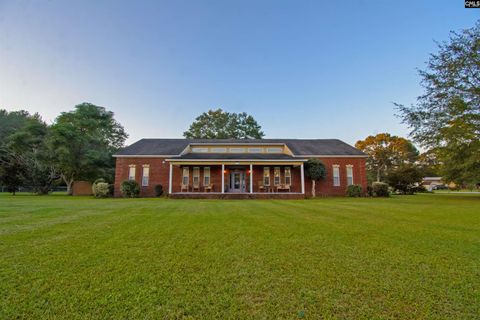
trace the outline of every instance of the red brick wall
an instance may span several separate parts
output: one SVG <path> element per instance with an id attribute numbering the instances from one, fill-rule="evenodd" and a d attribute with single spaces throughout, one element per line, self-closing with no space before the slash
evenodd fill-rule
<path id="1" fill-rule="evenodd" d="M 347 172 L 346 165 L 353 165 L 353 183 L 361 185 L 364 192 L 366 191 L 367 183 L 365 162 L 366 158 L 345 158 L 322 158 L 320 159 L 324 164 L 326 168 L 327 174 L 325 179 L 316 183 L 316 196 L 345 195 L 347 184 Z M 340 175 L 340 186 L 333 186 L 333 165 L 339 165 Z M 307 195 L 311 196 L 312 185 L 311 180 L 305 177 L 305 190 Z"/>
<path id="2" fill-rule="evenodd" d="M 116 159 L 115 182 L 115 191 L 114 193 L 116 197 L 121 196 L 120 190 L 120 186 L 123 181 L 128 180 L 129 169 L 129 165 L 136 165 L 135 180 L 140 186 L 141 191 L 139 196 L 146 197 L 151 197 L 155 196 L 154 186 L 160 184 L 164 187 L 164 192 L 168 192 L 169 174 L 169 163 L 162 158 L 124 158 L 118 157 Z M 143 171 L 143 165 L 146 164 L 150 165 L 149 174 L 149 186 L 143 187 L 141 186 Z"/>
<path id="3" fill-rule="evenodd" d="M 128 179 L 129 165 L 136 165 L 136 175 L 135 179 L 140 186 L 142 197 L 155 197 L 154 186 L 160 184 L 164 187 L 164 192 L 168 193 L 169 173 L 169 163 L 162 158 L 116 158 L 115 189 L 115 196 L 121 196 L 120 191 L 120 183 Z M 347 183 L 346 168 L 347 165 L 353 165 L 353 176 L 354 184 L 360 184 L 365 191 L 367 184 L 365 162 L 365 158 L 320 158 L 327 168 L 327 175 L 325 179 L 316 183 L 316 193 L 321 196 L 336 195 L 345 195 Z M 211 181 L 214 185 L 213 192 L 221 192 L 221 165 L 211 165 L 210 168 Z M 291 168 L 292 176 L 292 181 L 291 192 L 301 192 L 301 177 L 300 166 Z M 173 181 L 172 192 L 179 192 L 182 179 L 182 169 L 177 166 L 173 166 Z M 258 187 L 259 181 L 263 181 L 263 166 L 253 166 L 253 178 L 254 192 L 260 192 Z M 149 173 L 149 186 L 142 187 L 141 184 L 143 167 L 146 163 L 150 166 Z M 333 165 L 339 165 L 340 171 L 340 187 L 333 187 L 333 174 L 332 176 Z M 311 181 L 305 176 L 305 191 L 307 196 L 311 196 Z M 270 165 L 270 176 L 272 187 L 274 183 L 274 166 Z M 190 166 L 189 185 L 193 186 L 193 166 Z M 229 167 L 226 165 L 225 185 L 228 185 L 229 173 Z M 246 192 L 250 190 L 249 184 L 250 180 L 248 171 L 246 177 Z M 201 186 L 203 186 L 203 166 L 200 166 L 200 176 Z M 284 166 L 281 166 L 281 183 L 284 183 Z M 246 166 L 246 170 L 249 170 L 249 166 Z"/>

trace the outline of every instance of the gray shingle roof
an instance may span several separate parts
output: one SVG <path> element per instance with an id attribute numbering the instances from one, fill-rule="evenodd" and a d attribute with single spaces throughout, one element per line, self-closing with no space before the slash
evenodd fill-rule
<path id="1" fill-rule="evenodd" d="M 261 144 L 285 143 L 293 153 L 296 156 L 366 156 L 363 152 L 338 139 L 250 139 L 246 140 L 230 139 L 142 139 L 129 146 L 118 151 L 115 156 L 130 156 L 161 155 L 178 156 L 189 144 L 202 143 L 213 143 L 230 144 L 228 143 L 254 144 L 263 143 Z M 274 154 L 269 154 L 267 158 L 271 159 Z M 202 153 L 201 155 L 204 159 L 206 154 Z M 238 157 L 238 153 L 233 155 Z"/>

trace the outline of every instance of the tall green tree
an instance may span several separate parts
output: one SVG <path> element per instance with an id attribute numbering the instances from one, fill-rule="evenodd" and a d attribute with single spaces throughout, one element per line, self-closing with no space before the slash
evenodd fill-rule
<path id="1" fill-rule="evenodd" d="M 56 154 L 55 161 L 57 167 L 63 180 L 66 184 L 68 193 L 71 194 L 73 182 L 76 180 L 94 180 L 99 177 L 103 177 L 112 179 L 115 163 L 112 157 L 113 153 L 123 146 L 125 141 L 128 136 L 121 124 L 115 120 L 113 112 L 109 111 L 102 107 L 87 103 L 83 103 L 76 106 L 74 111 L 67 112 L 63 112 L 56 120 L 52 127 L 52 132 L 50 143 Z"/>
<path id="2" fill-rule="evenodd" d="M 12 151 L 8 148 L 11 135 L 25 126 L 32 117 L 28 112 L 23 110 L 9 112 L 1 108 L 0 113 L 0 185 L 7 187 L 7 191 L 14 194 L 22 184 L 22 180 L 21 176 L 22 170 L 21 164 L 16 161 L 12 155 Z"/>
<path id="3" fill-rule="evenodd" d="M 396 104 L 405 123 L 410 126 L 413 139 L 426 149 L 435 150 L 438 159 L 442 164 L 443 175 L 447 180 L 462 184 L 471 184 L 480 183 L 480 20 L 474 27 L 457 32 L 452 32 L 448 41 L 438 43 L 438 52 L 430 55 L 426 68 L 418 72 L 422 79 L 421 83 L 425 92 L 417 98 L 416 104 L 409 106 Z"/>
<path id="4" fill-rule="evenodd" d="M 366 163 L 369 180 L 375 180 L 378 182 L 382 181 L 390 171 L 403 164 L 409 163 L 413 163 L 417 160 L 419 153 L 418 151 L 411 141 L 401 137 L 391 135 L 387 133 L 381 133 L 374 136 L 368 136 L 366 139 L 357 141 L 355 147 L 361 150 L 369 156 L 367 159 Z"/>
<path id="5" fill-rule="evenodd" d="M 25 111 L 10 112 L 0 112 L 0 121 L 3 125 L 1 132 L 2 138 L 0 148 L 0 179 L 2 184 L 6 185 L 9 192 L 14 192 L 18 189 L 20 185 L 32 187 L 34 192 L 41 194 L 45 194 L 49 192 L 54 181 L 59 178 L 52 161 L 52 153 L 48 146 L 48 142 L 49 129 L 47 125 L 38 114 L 32 115 Z"/>
<path id="6" fill-rule="evenodd" d="M 10 155 L 14 163 L 19 163 L 22 169 L 21 174 L 24 185 L 32 187 L 34 192 L 38 194 L 48 194 L 55 182 L 59 179 L 59 175 L 54 163 L 53 158 L 54 152 L 49 147 L 48 142 L 50 133 L 50 129 L 44 121 L 36 114 L 27 124 L 9 137 L 9 147 Z"/>
<path id="7" fill-rule="evenodd" d="M 326 169 L 324 164 L 319 159 L 313 158 L 308 160 L 305 164 L 304 170 L 306 177 L 308 177 L 312 182 L 312 197 L 316 197 L 316 181 L 320 181 L 326 177 Z"/>
<path id="8" fill-rule="evenodd" d="M 190 126 L 188 130 L 183 133 L 185 138 L 196 139 L 259 139 L 263 138 L 264 134 L 261 127 L 253 117 L 244 112 L 240 113 L 231 113 L 224 111 L 221 108 L 216 110 L 210 110 L 201 114 L 195 120 Z"/>

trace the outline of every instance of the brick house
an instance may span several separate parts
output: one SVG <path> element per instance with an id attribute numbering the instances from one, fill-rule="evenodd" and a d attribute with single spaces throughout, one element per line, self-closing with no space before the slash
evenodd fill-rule
<path id="1" fill-rule="evenodd" d="M 208 139 L 142 139 L 116 153 L 115 196 L 120 196 L 120 184 L 126 180 L 136 180 L 141 188 L 140 196 L 151 197 L 155 195 L 155 186 L 160 184 L 171 197 L 182 198 L 301 198 L 311 195 L 311 182 L 304 174 L 304 163 L 311 158 L 319 158 L 325 165 L 328 174 L 325 179 L 316 183 L 316 195 L 345 195 L 346 187 L 351 184 L 360 184 L 365 191 L 367 183 L 365 161 L 367 156 L 359 150 L 337 139 L 264 139 L 258 140 Z"/>

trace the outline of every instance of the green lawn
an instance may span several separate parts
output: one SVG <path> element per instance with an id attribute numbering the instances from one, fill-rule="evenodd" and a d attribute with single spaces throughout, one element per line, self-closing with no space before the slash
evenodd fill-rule
<path id="1" fill-rule="evenodd" d="M 228 201 L 145 199 L 109 199 L 73 198 L 61 195 L 44 197 L 0 195 L 0 318 L 134 319 L 173 318 L 217 319 L 266 318 L 270 319 L 369 318 L 427 318 L 431 319 L 476 318 L 480 317 L 480 195 L 430 195 L 398 196 L 387 199 L 363 199 L 335 198 L 293 201 L 253 200 Z"/>

